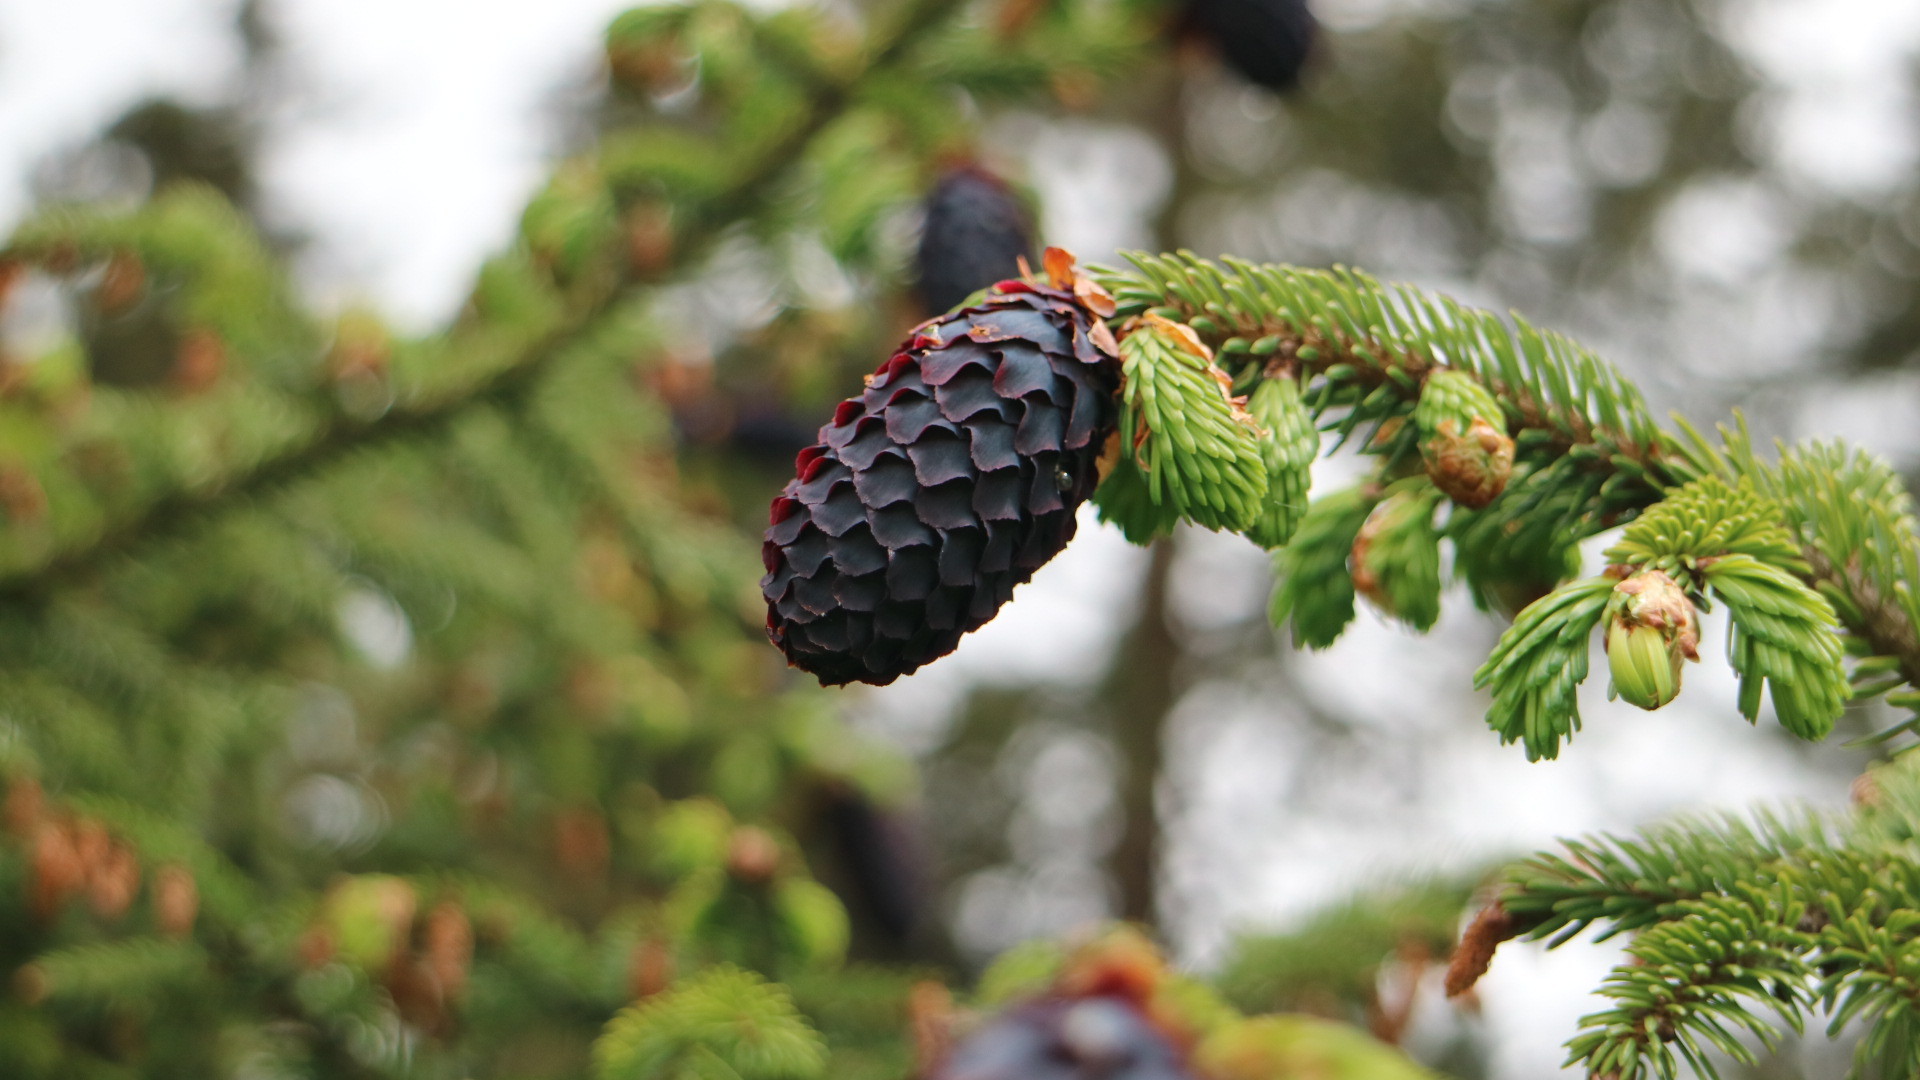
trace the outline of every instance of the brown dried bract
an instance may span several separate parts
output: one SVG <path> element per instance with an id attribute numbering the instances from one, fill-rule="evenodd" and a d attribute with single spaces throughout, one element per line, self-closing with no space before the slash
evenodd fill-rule
<path id="1" fill-rule="evenodd" d="M 10 463 L 0 466 L 0 507 L 9 522 L 26 523 L 38 521 L 45 517 L 48 506 L 47 496 L 37 477 L 22 465 Z"/>
<path id="2" fill-rule="evenodd" d="M 402 1020 L 428 1035 L 444 1035 L 451 1029 L 451 1018 L 448 1008 L 448 995 L 444 987 L 437 981 L 425 960 L 411 955 L 402 954 L 394 957 L 386 969 L 382 982 Z"/>
<path id="3" fill-rule="evenodd" d="M 1070 289 L 1078 276 L 1075 257 L 1066 249 L 1055 247 L 1047 247 L 1043 254 L 1043 267 L 1050 285 L 1055 288 Z"/>
<path id="4" fill-rule="evenodd" d="M 219 381 L 226 367 L 227 358 L 225 345 L 217 333 L 209 329 L 202 328 L 189 331 L 183 335 L 176 355 L 172 378 L 174 388 L 186 394 L 196 394 L 211 388 Z"/>
<path id="5" fill-rule="evenodd" d="M 915 1076 L 931 1076 L 952 1048 L 957 1013 L 951 992 L 944 984 L 931 980 L 924 980 L 914 984 L 909 993 L 907 1007 L 917 1069 Z"/>
<path id="6" fill-rule="evenodd" d="M 1851 782 L 1849 792 L 1851 801 L 1854 805 L 1872 808 L 1881 806 L 1884 802 L 1884 790 L 1873 772 L 1869 771 L 1858 776 Z"/>
<path id="7" fill-rule="evenodd" d="M 996 35 L 1003 40 L 1015 39 L 1047 7 L 1049 0 L 1001 0 L 994 14 L 994 27 Z"/>
<path id="8" fill-rule="evenodd" d="M 38 780 L 32 777 L 16 777 L 9 782 L 4 801 L 0 806 L 0 818 L 9 834 L 23 840 L 31 837 L 42 824 L 46 813 L 44 789 Z"/>
<path id="9" fill-rule="evenodd" d="M 146 289 L 147 277 L 143 262 L 137 254 L 127 251 L 114 253 L 108 261 L 93 295 L 94 302 L 102 314 L 111 316 L 124 312 L 139 301 Z"/>
<path id="10" fill-rule="evenodd" d="M 303 967 L 310 970 L 318 968 L 332 961 L 337 954 L 338 944 L 334 935 L 324 927 L 313 926 L 302 932 L 295 945 L 296 955 Z"/>
<path id="11" fill-rule="evenodd" d="M 427 914 L 421 934 L 421 952 L 425 964 L 448 998 L 457 998 L 464 992 L 471 964 L 474 940 L 471 924 L 462 908 L 454 901 L 442 901 Z"/>
<path id="12" fill-rule="evenodd" d="M 1069 112 L 1088 112 L 1100 104 L 1102 84 L 1098 75 L 1088 69 L 1076 66 L 1054 68 L 1048 75 L 1048 86 L 1063 109 Z"/>
<path id="13" fill-rule="evenodd" d="M 1353 584 L 1356 591 L 1381 611 L 1391 614 L 1393 610 L 1392 605 L 1384 590 L 1383 582 L 1369 561 L 1370 549 L 1382 525 L 1383 515 L 1377 510 L 1369 516 L 1357 534 L 1349 554 L 1349 565 Z"/>
<path id="14" fill-rule="evenodd" d="M 29 903 L 36 917 L 44 921 L 51 920 L 71 896 L 83 887 L 87 874 L 71 828 L 66 822 L 53 821 L 43 825 L 35 836 L 30 860 Z"/>
<path id="15" fill-rule="evenodd" d="M 634 945 L 629 959 L 628 980 L 630 994 L 635 999 L 644 999 L 665 990 L 672 982 L 675 975 L 676 965 L 672 944 L 666 937 L 658 934 L 647 934 Z"/>
<path id="16" fill-rule="evenodd" d="M 637 204 L 625 213 L 624 225 L 629 272 L 643 279 L 656 276 L 671 267 L 676 247 L 676 238 L 673 226 L 671 204 L 658 201 L 645 201 Z"/>
<path id="17" fill-rule="evenodd" d="M 138 855 L 129 847 L 115 840 L 98 862 L 89 868 L 87 888 L 89 905 L 97 916 L 110 921 L 119 920 L 131 906 L 138 892 L 141 876 Z"/>
<path id="18" fill-rule="evenodd" d="M 1369 1012 L 1369 1028 L 1376 1037 L 1389 1044 L 1399 1045 L 1406 1034 L 1418 1004 L 1425 975 L 1433 963 L 1432 953 L 1427 943 L 1414 936 L 1405 936 L 1396 945 L 1394 962 L 1384 972 L 1380 981 L 1382 985 Z"/>
<path id="19" fill-rule="evenodd" d="M 562 685 L 562 695 L 570 712 L 580 719 L 598 722 L 610 719 L 620 703 L 620 686 L 613 669 L 608 663 L 597 658 L 583 658 L 570 665 Z"/>
<path id="20" fill-rule="evenodd" d="M 13 289 L 24 276 L 27 265 L 20 259 L 8 257 L 0 257 L 0 309 L 3 309 L 11 295 Z"/>
<path id="21" fill-rule="evenodd" d="M 1629 598 L 1622 611 L 1622 621 L 1629 626 L 1644 626 L 1663 631 L 1673 647 L 1686 659 L 1697 662 L 1699 658 L 1697 648 L 1699 639 L 1697 611 L 1685 592 L 1673 578 L 1660 570 L 1640 570 L 1615 585 L 1615 591 Z"/>
<path id="22" fill-rule="evenodd" d="M 88 876 L 108 859 L 114 840 L 104 823 L 93 819 L 79 818 L 72 823 L 71 832 L 77 859 Z"/>
<path id="23" fill-rule="evenodd" d="M 752 826 L 743 826 L 734 830 L 730 839 L 726 865 L 729 873 L 738 880 L 749 883 L 764 883 L 771 880 L 778 871 L 782 858 L 782 852 L 778 841 L 765 830 Z"/>
<path id="24" fill-rule="evenodd" d="M 609 864 L 611 849 L 609 830 L 605 819 L 597 810 L 590 808 L 574 808 L 556 813 L 552 827 L 555 858 L 559 865 L 571 874 L 596 877 L 604 873 Z"/>
<path id="25" fill-rule="evenodd" d="M 1512 439 L 1483 419 L 1475 418 L 1466 433 L 1459 432 L 1453 420 L 1441 421 L 1438 432 L 1423 445 L 1422 451 L 1429 477 L 1437 487 L 1457 504 L 1468 509 L 1483 509 L 1503 492 L 1512 471 L 1515 447 Z"/>
<path id="26" fill-rule="evenodd" d="M 1119 345 L 1111 330 L 1105 322 L 1095 322 L 1088 333 L 1089 340 L 1105 354 L 1117 356 L 1119 351 Z"/>
<path id="27" fill-rule="evenodd" d="M 178 939 L 190 936 L 197 917 L 199 899 L 196 881 L 191 872 L 178 864 L 168 864 L 160 867 L 155 873 L 152 886 L 152 901 L 155 925 L 164 936 Z"/>
<path id="28" fill-rule="evenodd" d="M 1160 331 L 1173 338 L 1182 350 L 1211 363 L 1214 355 L 1191 326 L 1164 317 L 1150 311 L 1139 318 L 1140 325 Z"/>
<path id="29" fill-rule="evenodd" d="M 622 42 L 610 48 L 607 57 L 610 72 L 614 79 L 643 93 L 661 93 L 684 81 L 690 59 L 678 41 L 666 38 L 639 42 Z"/>
<path id="30" fill-rule="evenodd" d="M 1448 998 L 1457 997 L 1469 991 L 1486 974 L 1498 946 L 1522 932 L 1518 920 L 1497 901 L 1481 910 L 1470 924 L 1454 952 L 1445 977 L 1445 988 Z"/>
<path id="31" fill-rule="evenodd" d="M 1056 991 L 1070 997 L 1116 996 L 1141 1004 L 1148 1002 L 1167 975 L 1166 962 L 1152 942 L 1139 931 L 1127 927 L 1108 932 L 1079 948 L 1068 958 L 1056 980 Z"/>

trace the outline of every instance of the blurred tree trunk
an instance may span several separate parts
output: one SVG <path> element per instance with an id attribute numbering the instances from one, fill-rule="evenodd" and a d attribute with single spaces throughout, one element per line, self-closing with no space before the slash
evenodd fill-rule
<path id="1" fill-rule="evenodd" d="M 1097 695 L 1102 712 L 1106 713 L 1121 762 L 1119 800 L 1123 821 L 1121 836 L 1111 856 L 1111 872 L 1119 898 L 1119 918 L 1151 924 L 1155 916 L 1160 829 L 1157 791 L 1164 758 L 1164 721 L 1180 695 L 1176 667 L 1180 649 L 1168 621 L 1169 575 L 1176 551 L 1173 540 L 1161 540 L 1153 546 L 1143 580 L 1141 599 L 1135 622 L 1119 645 Z"/>

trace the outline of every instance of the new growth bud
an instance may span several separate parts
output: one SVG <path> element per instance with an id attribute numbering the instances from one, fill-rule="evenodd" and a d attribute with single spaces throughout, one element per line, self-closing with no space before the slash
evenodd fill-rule
<path id="1" fill-rule="evenodd" d="M 1669 575 L 1657 570 L 1642 570 L 1616 584 L 1610 603 L 1606 645 L 1614 694 L 1647 711 L 1660 708 L 1674 699 L 1680 690 L 1683 661 L 1697 661 L 1698 627 L 1695 607 L 1678 584 Z"/>
<path id="2" fill-rule="evenodd" d="M 1515 444 L 1506 431 L 1501 406 L 1477 380 L 1463 372 L 1441 368 L 1428 376 L 1414 414 L 1422 435 L 1421 454 L 1428 474 L 1434 485 L 1465 509 L 1479 509 L 1488 505 L 1504 491 L 1514 466 Z"/>
<path id="3" fill-rule="evenodd" d="M 1515 449 L 1513 440 L 1484 419 L 1476 417 L 1463 429 L 1452 419 L 1442 420 L 1435 433 L 1422 444 L 1422 454 L 1430 480 L 1462 508 L 1477 509 L 1487 506 L 1504 490 L 1511 473 Z"/>

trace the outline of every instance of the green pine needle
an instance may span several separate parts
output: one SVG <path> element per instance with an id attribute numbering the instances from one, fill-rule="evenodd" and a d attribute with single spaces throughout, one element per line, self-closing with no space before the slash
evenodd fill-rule
<path id="1" fill-rule="evenodd" d="M 594 1048 L 595 1080 L 809 1080 L 823 1075 L 828 1056 L 824 1042 L 799 1014 L 786 990 L 752 973 L 723 965 L 707 971 L 666 992 L 625 1009 L 610 1022 Z"/>
<path id="2" fill-rule="evenodd" d="M 1724 603 L 1732 623 L 1729 652 L 1732 665 L 1741 678 L 1740 711 L 1750 721 L 1757 717 L 1762 681 L 1768 684 L 1779 722 L 1803 739 L 1819 739 L 1829 733 L 1851 694 L 1832 606 L 1819 594 L 1781 568 L 1741 553 L 1713 559 L 1704 569 L 1704 580 Z"/>
<path id="3" fill-rule="evenodd" d="M 1568 583 L 1525 609 L 1501 637 L 1491 656 L 1474 675 L 1475 687 L 1492 690 L 1493 701 L 1486 720 L 1504 743 L 1522 742 L 1530 760 L 1557 758 L 1560 744 L 1581 727 L 1576 691 L 1587 675 L 1591 634 L 1601 619 L 1616 582 L 1605 576 Z"/>
<path id="4" fill-rule="evenodd" d="M 1423 633 L 1430 630 L 1439 617 L 1442 585 L 1439 534 L 1433 520 L 1443 496 L 1423 477 L 1415 476 L 1392 485 L 1355 538 L 1350 567 L 1355 587 L 1381 612 Z"/>
<path id="5" fill-rule="evenodd" d="M 1129 542 L 1143 546 L 1158 537 L 1170 534 L 1181 518 L 1178 510 L 1170 504 L 1164 505 L 1155 501 L 1145 475 L 1128 455 L 1122 455 L 1091 497 L 1101 520 L 1115 525 Z"/>
<path id="6" fill-rule="evenodd" d="M 1307 506 L 1311 465 L 1320 450 L 1320 436 L 1304 403 L 1298 381 L 1287 374 L 1262 379 L 1249 396 L 1247 410 L 1264 431 L 1260 439 L 1260 452 L 1267 471 L 1267 492 L 1257 516 L 1247 530 L 1248 538 L 1265 548 L 1283 547 L 1291 538 Z"/>
<path id="7" fill-rule="evenodd" d="M 1149 323 L 1134 330 L 1121 341 L 1124 383 L 1121 434 L 1123 452 L 1130 451 L 1146 480 L 1149 494 L 1154 504 L 1176 508 L 1183 517 L 1206 528 L 1238 531 L 1247 528 L 1261 511 L 1267 492 L 1267 473 L 1253 421 L 1229 396 L 1227 380 L 1200 348 L 1182 338 L 1172 326 Z"/>
<path id="8" fill-rule="evenodd" d="M 1380 497 L 1370 485 L 1362 485 L 1318 498 L 1308 508 L 1291 543 L 1273 555 L 1278 584 L 1269 613 L 1275 627 L 1291 622 L 1295 642 L 1313 650 L 1329 647 L 1353 619 L 1355 589 L 1347 564 L 1355 540 Z"/>

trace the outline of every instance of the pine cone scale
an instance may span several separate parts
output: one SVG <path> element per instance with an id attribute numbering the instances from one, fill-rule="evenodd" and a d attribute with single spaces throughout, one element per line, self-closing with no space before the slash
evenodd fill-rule
<path id="1" fill-rule="evenodd" d="M 885 683 L 953 650 L 961 636 L 987 621 L 1074 534 L 1074 510 L 1097 483 L 1096 455 L 1116 421 L 1117 362 L 1094 345 L 1095 317 L 1067 291 L 1010 282 L 986 301 L 925 326 L 869 378 L 861 393 L 841 404 L 817 443 L 796 458 L 796 477 L 774 502 L 764 552 L 769 635 L 793 662 L 830 684 L 854 681 Z"/>
<path id="2" fill-rule="evenodd" d="M 971 459 L 976 467 L 984 473 L 993 475 L 996 471 L 1017 469 L 1020 460 L 1015 444 L 1014 433 L 1002 422 L 968 420 L 963 426 L 968 432 Z"/>
<path id="3" fill-rule="evenodd" d="M 958 433 L 939 428 L 928 432 L 918 441 L 908 447 L 907 453 L 920 484 L 927 488 L 953 481 L 969 478 L 974 474 L 969 448 Z"/>
<path id="4" fill-rule="evenodd" d="M 911 503 L 868 509 L 868 516 L 873 536 L 878 543 L 889 551 L 897 553 L 906 548 L 931 547 L 938 543 L 938 536 L 921 521 Z"/>
<path id="5" fill-rule="evenodd" d="M 920 371 L 920 377 L 927 385 L 937 387 L 945 386 L 959 373 L 970 366 L 990 370 L 999 362 L 999 354 L 969 340 L 953 342 L 927 358 Z M 950 419 L 962 419 L 949 414 Z"/>

